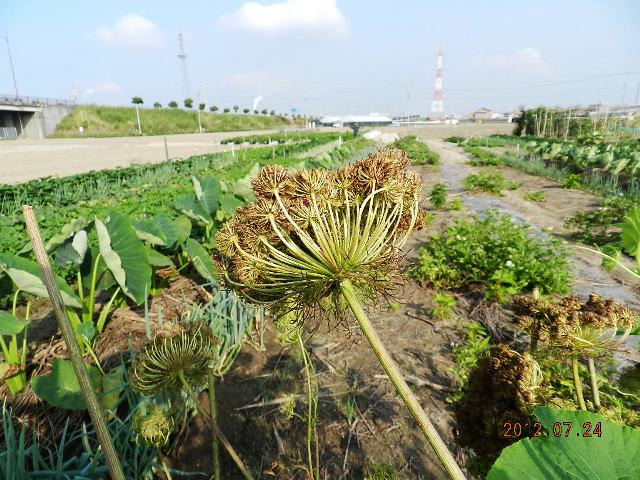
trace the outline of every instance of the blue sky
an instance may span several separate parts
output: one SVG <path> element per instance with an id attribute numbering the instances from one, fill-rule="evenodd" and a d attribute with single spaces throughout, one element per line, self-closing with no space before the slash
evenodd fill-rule
<path id="1" fill-rule="evenodd" d="M 142 95 L 146 105 L 184 99 L 181 70 L 177 58 L 176 30 L 183 30 L 191 97 L 205 98 L 208 105 L 252 107 L 256 96 L 263 96 L 258 107 L 286 111 L 293 107 L 313 114 L 383 113 L 427 113 L 430 107 L 438 47 L 444 49 L 444 99 L 446 112 L 462 114 L 482 106 L 503 111 L 522 105 L 567 106 L 599 102 L 634 103 L 640 82 L 640 1 L 540 0 L 531 2 L 464 0 L 419 1 L 363 0 L 153 1 L 0 1 L 0 33 L 6 32 L 10 39 L 20 93 L 25 95 L 70 98 L 73 91 L 83 103 L 128 104 L 133 95 Z M 0 38 L 0 93 L 14 93 L 4 42 Z"/>

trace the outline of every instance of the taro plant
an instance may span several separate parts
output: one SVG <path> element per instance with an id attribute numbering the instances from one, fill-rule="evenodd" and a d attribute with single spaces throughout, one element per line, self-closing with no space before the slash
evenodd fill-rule
<path id="1" fill-rule="evenodd" d="M 27 344 L 27 333 L 29 322 L 30 303 L 27 303 L 25 316 L 25 320 L 18 319 L 16 315 L 16 305 L 19 289 L 14 296 L 13 309 L 11 314 L 0 310 L 0 345 L 4 359 L 0 364 L 0 380 L 4 381 L 12 395 L 16 395 L 22 391 L 26 385 L 26 366 Z M 5 340 L 5 336 L 10 338 L 8 345 Z M 22 335 L 21 342 L 19 336 Z"/>
<path id="2" fill-rule="evenodd" d="M 217 260 L 225 283 L 253 302 L 269 306 L 276 318 L 292 313 L 302 322 L 311 316 L 327 314 L 336 321 L 347 321 L 346 311 L 350 309 L 384 369 L 446 470 L 453 479 L 465 477 L 382 342 L 364 310 L 363 303 L 374 301 L 379 296 L 390 296 L 399 281 L 398 267 L 402 248 L 413 232 L 424 225 L 424 216 L 418 206 L 422 185 L 419 175 L 406 171 L 409 161 L 405 153 L 393 148 L 376 153 L 336 171 L 306 170 L 293 174 L 279 166 L 266 166 L 252 182 L 256 200 L 237 210 L 235 216 L 222 227 L 216 237 L 219 254 Z"/>

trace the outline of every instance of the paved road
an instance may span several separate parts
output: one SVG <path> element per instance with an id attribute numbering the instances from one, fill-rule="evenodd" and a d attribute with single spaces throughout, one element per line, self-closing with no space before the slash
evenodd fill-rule
<path id="1" fill-rule="evenodd" d="M 166 160 L 163 136 L 26 140 L 8 140 L 0 141 L 0 184 L 14 184 L 49 176 L 66 176 L 96 170 L 112 169 L 138 163 L 158 163 Z M 196 154 L 212 153 L 230 150 L 230 146 L 219 144 L 222 139 L 240 135 L 264 134 L 270 131 L 255 131 L 172 135 L 166 135 L 169 158 L 174 159 L 186 158 Z M 379 128 L 384 132 L 397 132 L 401 135 L 418 134 L 425 138 L 442 138 L 452 135 L 484 135 L 492 133 L 509 133 L 513 126 L 505 124 L 462 124 L 457 126 L 433 125 L 390 127 Z"/>
<path id="2" fill-rule="evenodd" d="M 112 169 L 138 163 L 158 163 L 166 160 L 163 136 L 138 137 L 24 140 L 8 140 L 0 141 L 0 183 L 18 183 L 48 176 L 66 176 L 96 170 Z M 235 136 L 269 133 L 269 131 L 255 131 L 172 135 L 166 135 L 169 158 L 174 159 L 185 158 L 198 154 L 228 151 L 231 147 L 227 145 L 220 145 L 221 140 Z"/>

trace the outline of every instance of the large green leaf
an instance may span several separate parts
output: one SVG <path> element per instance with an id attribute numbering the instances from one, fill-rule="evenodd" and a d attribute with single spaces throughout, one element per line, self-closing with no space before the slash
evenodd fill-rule
<path id="1" fill-rule="evenodd" d="M 613 423 L 603 416 L 583 411 L 564 410 L 540 406 L 533 411 L 536 417 L 551 433 L 546 436 L 523 439 L 504 450 L 490 471 L 487 480 L 600 480 L 636 479 L 640 478 L 640 431 Z M 557 421 L 561 424 L 560 437 L 553 435 L 553 426 Z M 599 422 L 601 427 L 601 436 L 594 435 L 594 431 Z M 589 426 L 590 437 L 583 436 Z M 571 427 L 567 436 L 568 425 L 563 422 L 571 422 Z"/>
<path id="2" fill-rule="evenodd" d="M 70 221 L 62 227 L 60 232 L 52 237 L 46 242 L 45 247 L 47 252 L 50 253 L 54 251 L 59 247 L 64 244 L 79 231 L 86 228 L 91 223 L 82 217 Z M 32 245 L 29 243 L 17 253 L 22 254 L 32 251 Z"/>
<path id="3" fill-rule="evenodd" d="M 145 248 L 150 265 L 156 267 L 167 267 L 174 266 L 173 261 L 168 257 L 164 255 L 150 247 L 145 245 Z"/>
<path id="4" fill-rule="evenodd" d="M 71 237 L 67 238 L 64 243 L 56 248 L 53 254 L 57 265 L 62 266 L 71 263 L 77 266 L 81 265 L 83 262 L 88 249 L 88 235 L 86 230 L 80 230 Z"/>
<path id="5" fill-rule="evenodd" d="M 17 318 L 13 315 L 6 312 L 0 310 L 0 335 L 6 335 L 10 336 L 19 334 L 25 329 L 28 324 L 28 322 L 21 320 Z"/>
<path id="6" fill-rule="evenodd" d="M 233 184 L 231 189 L 234 194 L 243 198 L 248 201 L 252 200 L 254 196 L 251 183 L 252 179 L 259 173 L 260 167 L 258 163 L 255 163 L 250 172 L 243 178 L 238 180 Z"/>
<path id="7" fill-rule="evenodd" d="M 135 229 L 137 237 L 141 240 L 147 242 L 151 245 L 160 246 L 167 246 L 167 239 L 164 233 L 151 219 L 142 219 L 132 222 Z"/>
<path id="8" fill-rule="evenodd" d="M 110 372 L 106 373 L 102 379 L 102 389 L 103 393 L 100 398 L 100 403 L 102 407 L 110 413 L 114 412 L 118 405 L 120 396 L 123 391 L 126 384 L 124 377 L 125 369 L 124 365 L 121 364 Z"/>
<path id="9" fill-rule="evenodd" d="M 624 218 L 622 225 L 621 243 L 624 250 L 630 255 L 638 257 L 640 253 L 639 249 L 640 243 L 640 207 L 637 206 L 630 210 L 628 214 Z"/>
<path id="10" fill-rule="evenodd" d="M 191 221 L 186 216 L 182 215 L 175 218 L 173 222 L 175 226 L 177 235 L 175 245 L 176 247 L 183 244 L 191 234 L 192 226 Z"/>
<path id="11" fill-rule="evenodd" d="M 165 247 L 170 248 L 174 247 L 178 238 L 178 235 L 176 223 L 170 219 L 167 215 L 161 214 L 153 218 L 153 223 L 162 233 L 163 237 L 165 240 Z"/>
<path id="12" fill-rule="evenodd" d="M 229 193 L 221 194 L 220 201 L 220 206 L 221 210 L 226 218 L 231 218 L 234 214 L 237 208 L 243 205 L 245 203 L 234 195 Z"/>
<path id="13" fill-rule="evenodd" d="M 57 359 L 53 361 L 52 373 L 48 376 L 33 376 L 30 383 L 35 393 L 42 399 L 54 407 L 71 410 L 84 410 L 86 407 L 79 383 L 76 376 L 71 361 L 66 359 Z M 86 365 L 90 380 L 96 390 L 101 387 L 102 381 L 102 376 L 98 368 L 92 365 Z"/>
<path id="14" fill-rule="evenodd" d="M 222 193 L 221 185 L 218 179 L 214 177 L 202 178 L 194 175 L 192 178 L 197 201 L 203 206 L 205 210 L 212 214 L 217 211 L 220 205 L 220 197 Z"/>
<path id="15" fill-rule="evenodd" d="M 197 272 L 204 278 L 210 281 L 214 281 L 217 274 L 217 271 L 209 255 L 202 245 L 189 237 L 185 244 L 185 250 L 188 256 L 191 260 Z"/>
<path id="16" fill-rule="evenodd" d="M 39 266 L 36 262 L 22 257 L 6 253 L 0 253 L 0 269 L 7 273 L 19 289 L 31 294 L 39 297 L 48 298 L 48 293 L 44 284 Z M 56 275 L 55 280 L 60 291 L 65 305 L 80 308 L 82 307 L 80 300 L 65 281 L 60 277 Z"/>
<path id="17" fill-rule="evenodd" d="M 213 221 L 210 214 L 201 203 L 187 195 L 179 195 L 174 201 L 174 207 L 189 218 L 203 226 L 211 224 Z"/>
<path id="18" fill-rule="evenodd" d="M 150 289 L 152 272 L 143 243 L 139 240 L 128 216 L 112 210 L 109 214 L 109 221 L 105 224 L 97 218 L 95 222 L 101 255 L 116 281 L 126 295 L 139 305 L 144 302 Z"/>

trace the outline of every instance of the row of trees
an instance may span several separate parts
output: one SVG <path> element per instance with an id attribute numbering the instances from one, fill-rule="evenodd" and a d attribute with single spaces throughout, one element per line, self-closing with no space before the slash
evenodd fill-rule
<path id="1" fill-rule="evenodd" d="M 254 114 L 271 115 L 276 115 L 274 110 L 269 111 L 266 109 L 260 110 L 262 111 L 256 110 L 253 111 Z M 190 98 L 186 98 L 183 102 L 185 108 L 193 108 L 194 101 Z M 136 105 L 140 105 L 144 104 L 143 98 L 136 96 L 132 98 L 132 104 Z M 175 101 L 171 101 L 167 104 L 168 107 L 173 109 L 178 108 L 178 103 Z M 206 103 L 201 103 L 197 106 L 200 111 L 204 111 L 206 108 Z M 214 113 L 220 110 L 216 105 L 209 107 L 209 110 Z M 162 104 L 159 102 L 154 102 L 153 107 L 157 109 L 162 108 Z M 234 113 L 238 113 L 240 109 L 240 105 L 234 105 L 233 108 Z M 251 109 L 245 108 L 241 110 L 245 114 L 251 113 Z M 229 108 L 224 108 L 222 113 L 228 113 L 232 110 Z"/>

